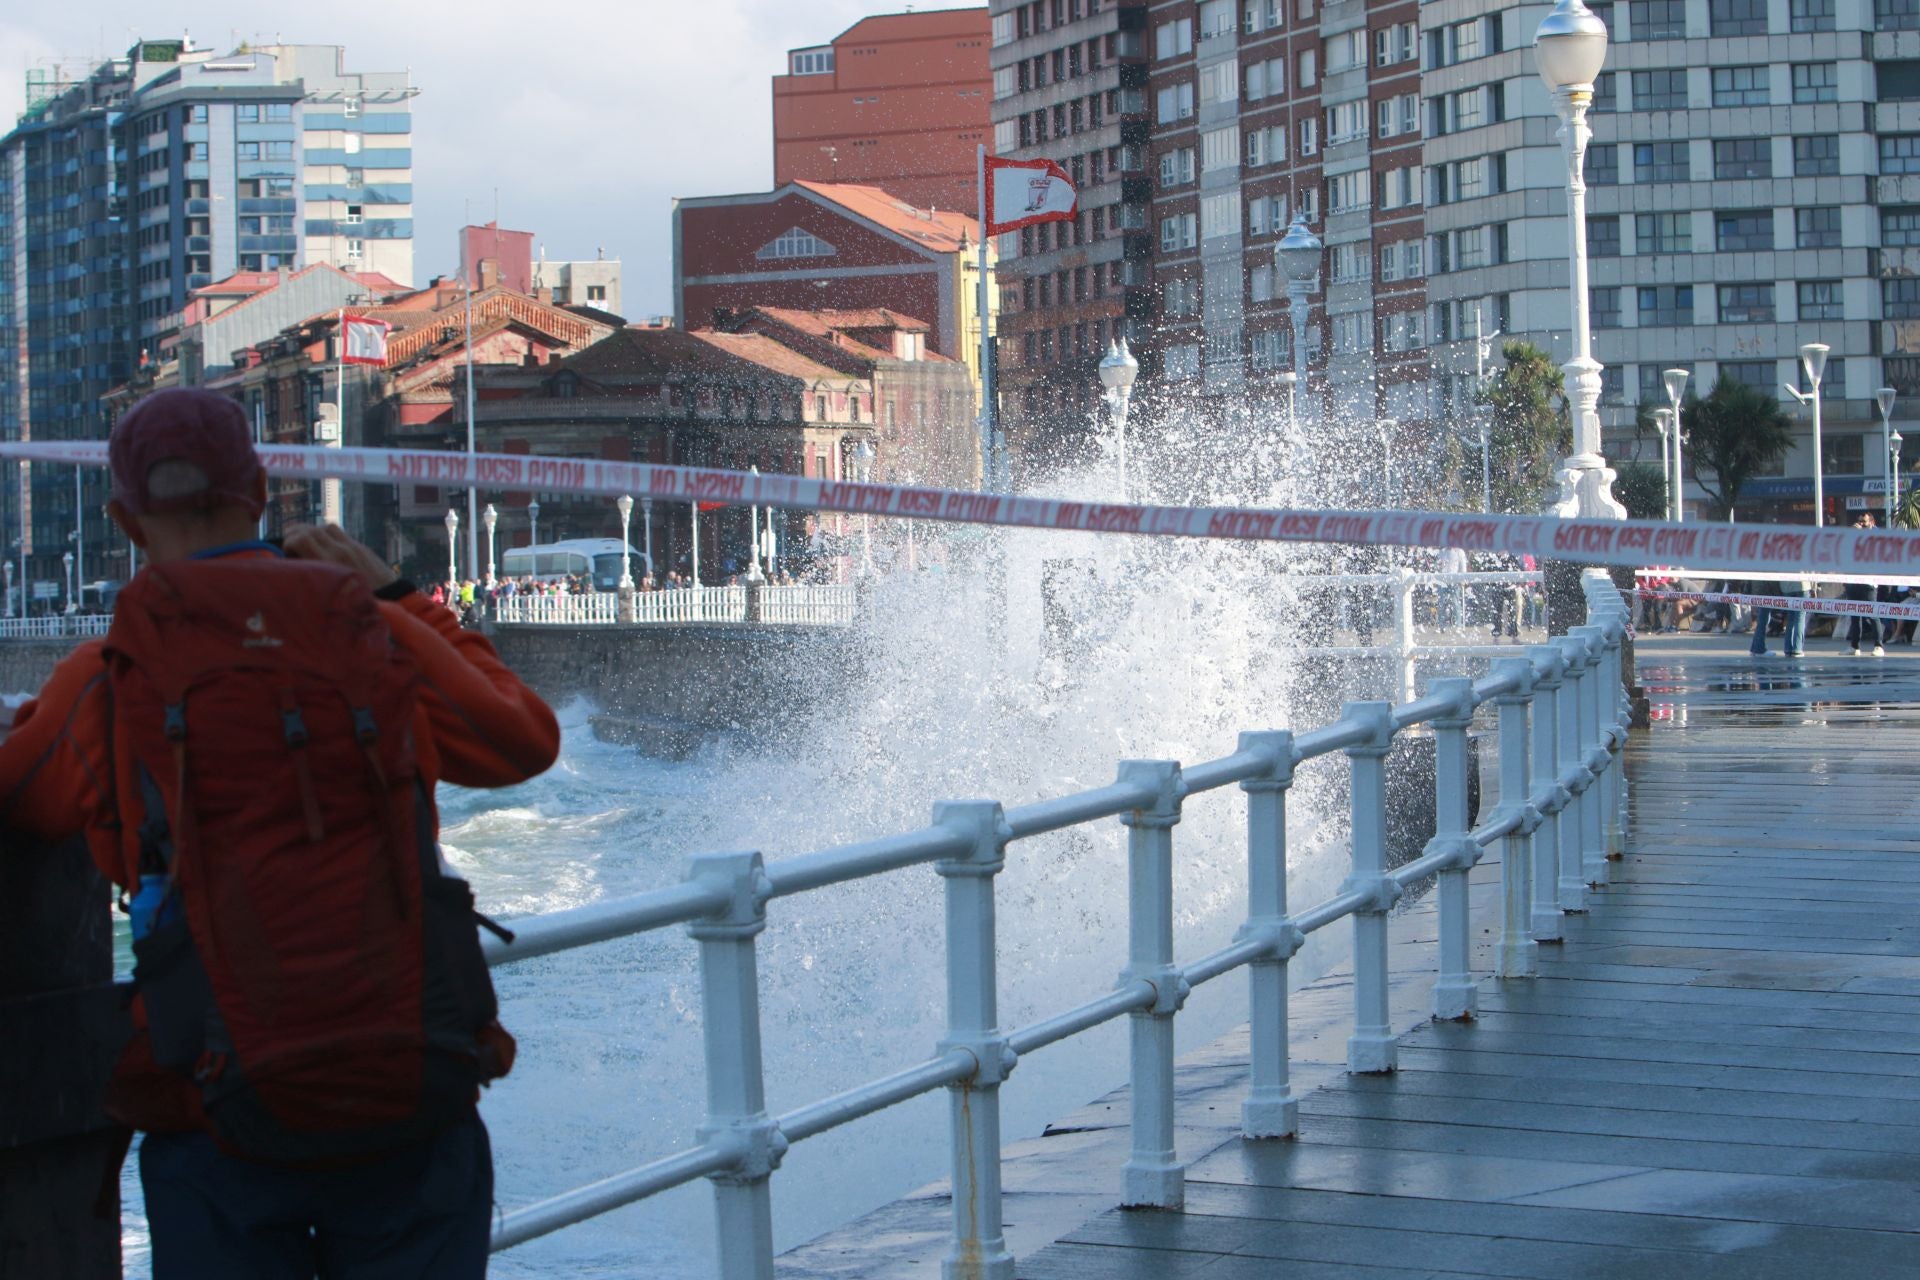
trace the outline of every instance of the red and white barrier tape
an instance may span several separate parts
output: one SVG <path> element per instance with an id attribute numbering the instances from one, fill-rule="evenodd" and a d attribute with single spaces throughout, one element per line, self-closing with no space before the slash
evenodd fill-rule
<path id="1" fill-rule="evenodd" d="M 1761 595 L 1746 593 L 1712 592 L 1677 592 L 1642 588 L 1635 590 L 1639 598 L 1702 603 L 1731 603 L 1788 612 L 1802 612 L 1840 616 L 1867 616 L 1920 620 L 1920 604 L 1873 601 Z"/>
<path id="2" fill-rule="evenodd" d="M 1920 590 L 1920 576 L 1862 573 L 1847 574 L 1817 573 L 1792 574 L 1788 576 L 1815 583 L 1860 583 L 1912 587 Z M 1729 576 L 1718 572 L 1707 574 L 1684 568 L 1655 567 L 1638 569 L 1634 572 L 1638 578 L 1656 578 L 1670 580 L 1710 577 L 1719 578 Z"/>
<path id="3" fill-rule="evenodd" d="M 1062 500 L 638 463 L 519 455 L 308 446 L 267 446 L 259 451 L 269 473 L 284 477 L 482 489 L 512 493 L 551 492 L 828 511 L 1002 526 L 1252 541 L 1450 547 L 1602 566 L 1657 566 L 1683 563 L 1722 575 L 1776 577 L 1807 570 L 1920 572 L 1920 534 L 1874 530 L 1696 524 L 1430 512 L 1183 507 Z M 0 442 L 0 456 L 67 465 L 106 465 L 105 442 Z"/>

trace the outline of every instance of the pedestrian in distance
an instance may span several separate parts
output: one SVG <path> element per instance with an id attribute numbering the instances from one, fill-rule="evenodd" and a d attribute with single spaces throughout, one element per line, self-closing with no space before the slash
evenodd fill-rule
<path id="1" fill-rule="evenodd" d="M 1847 636 L 1848 656 L 1861 657 L 1861 643 L 1863 639 L 1870 643 L 1872 656 L 1883 656 L 1880 621 L 1875 616 L 1850 615 Z M 1870 602 L 1876 598 L 1873 584 L 1854 582 L 1844 584 L 1843 600 Z M 1878 521 L 1873 513 L 1865 512 L 1854 523 L 1853 528 L 1872 530 Z"/>
<path id="2" fill-rule="evenodd" d="M 1765 656 L 1769 651 L 1766 644 L 1772 614 L 1784 613 L 1785 624 L 1782 640 L 1782 651 L 1787 658 L 1799 658 L 1802 654 L 1809 615 L 1803 610 L 1778 611 L 1762 607 L 1756 609 L 1749 654 L 1753 656 Z M 1771 588 L 1771 594 L 1802 599 L 1807 595 L 1807 585 L 1798 578 L 1769 583 L 1756 583 L 1756 587 L 1763 589 Z"/>
<path id="3" fill-rule="evenodd" d="M 336 527 L 293 529 L 282 547 L 256 538 L 267 485 L 240 405 L 204 390 L 168 390 L 137 403 L 111 432 L 112 517 L 144 554 L 145 565 L 121 593 L 108 636 L 79 645 L 17 715 L 0 751 L 0 824 L 52 841 L 81 834 L 130 918 L 134 957 L 130 1034 L 104 1101 L 113 1120 L 146 1136 L 139 1153 L 155 1280 L 219 1277 L 483 1277 L 492 1205 L 492 1158 L 477 1106 L 480 1087 L 510 1070 L 515 1045 L 502 1027 L 478 936 L 472 893 L 440 856 L 436 783 L 504 787 L 550 767 L 560 740 L 553 713 L 501 663 L 489 644 Z"/>

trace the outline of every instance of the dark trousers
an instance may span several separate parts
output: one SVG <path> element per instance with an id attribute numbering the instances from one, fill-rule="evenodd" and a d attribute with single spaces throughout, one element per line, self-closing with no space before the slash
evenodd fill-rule
<path id="1" fill-rule="evenodd" d="M 1849 618 L 1847 641 L 1850 647 L 1858 648 L 1863 640 L 1869 647 L 1881 645 L 1881 632 L 1879 619 L 1869 617 L 1861 617 L 1856 615 Z M 1848 583 L 1844 588 L 1842 597 L 1848 600 L 1871 601 L 1876 597 L 1874 587 L 1868 584 Z"/>
<path id="2" fill-rule="evenodd" d="M 225 1155 L 206 1134 L 148 1135 L 141 1148 L 141 1175 L 153 1247 L 153 1280 L 200 1280 L 211 1277 L 247 1277 L 251 1280 L 405 1280 L 484 1277 L 492 1211 L 493 1173 L 488 1133 L 477 1116 L 443 1131 L 428 1143 L 374 1163 L 339 1170 L 295 1171 L 256 1164 Z"/>

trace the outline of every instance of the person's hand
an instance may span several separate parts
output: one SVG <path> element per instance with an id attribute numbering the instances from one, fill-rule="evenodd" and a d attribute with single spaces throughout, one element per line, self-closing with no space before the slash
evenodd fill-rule
<path id="1" fill-rule="evenodd" d="M 332 563 L 359 573 L 372 589 L 377 590 L 398 580 L 398 575 L 378 555 L 334 525 L 297 525 L 288 530 L 284 540 L 284 551 L 291 557 Z"/>

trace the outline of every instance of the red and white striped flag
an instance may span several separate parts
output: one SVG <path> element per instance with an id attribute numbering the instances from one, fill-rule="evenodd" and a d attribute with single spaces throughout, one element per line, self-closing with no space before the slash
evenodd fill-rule
<path id="1" fill-rule="evenodd" d="M 345 341 L 341 363 L 384 365 L 387 360 L 387 336 L 391 327 L 387 322 L 361 317 L 348 316 L 343 319 Z"/>
<path id="2" fill-rule="evenodd" d="M 1071 221 L 1077 215 L 1077 192 L 1065 170 L 1050 160 L 1012 160 L 989 156 L 985 158 L 985 207 L 987 222 L 984 234 L 995 235 L 1043 222 Z"/>

